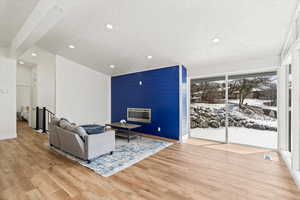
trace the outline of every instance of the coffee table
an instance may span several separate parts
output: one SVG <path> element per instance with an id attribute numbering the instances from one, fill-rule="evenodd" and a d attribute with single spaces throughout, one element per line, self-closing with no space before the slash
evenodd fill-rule
<path id="1" fill-rule="evenodd" d="M 114 122 L 112 123 L 106 124 L 104 125 L 109 126 L 116 130 L 116 135 L 120 137 L 127 138 L 128 142 L 130 142 L 130 139 L 135 137 L 139 135 L 138 134 L 134 132 L 132 132 L 132 130 L 137 128 L 141 127 L 141 125 L 126 123 Z"/>

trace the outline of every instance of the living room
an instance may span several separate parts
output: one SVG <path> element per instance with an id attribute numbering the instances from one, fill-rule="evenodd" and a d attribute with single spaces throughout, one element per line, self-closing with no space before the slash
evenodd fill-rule
<path id="1" fill-rule="evenodd" d="M 299 132 L 300 110 L 297 103 L 300 96 L 300 74 L 298 40 L 299 1 L 244 0 L 216 1 L 130 1 L 118 2 L 61 0 L 57 1 L 37 0 L 20 1 L 2 0 L 1 7 L 0 39 L 0 199 L 300 199 L 300 139 Z"/>

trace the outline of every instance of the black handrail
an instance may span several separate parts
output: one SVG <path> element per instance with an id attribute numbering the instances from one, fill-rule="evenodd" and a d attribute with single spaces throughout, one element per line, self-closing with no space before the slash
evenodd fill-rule
<path id="1" fill-rule="evenodd" d="M 40 110 L 38 106 L 36 108 L 36 128 L 34 129 L 39 130 L 39 110 Z"/>
<path id="2" fill-rule="evenodd" d="M 46 110 L 48 112 L 52 115 L 54 116 L 55 114 L 49 110 L 45 107 L 44 107 Z"/>
<path id="3" fill-rule="evenodd" d="M 47 131 L 47 123 L 49 124 L 54 117 L 55 117 L 55 113 L 52 112 L 45 107 L 44 106 L 41 110 L 37 105 L 36 110 L 36 130 L 38 130 L 42 129 L 42 133 L 47 133 L 48 129 Z M 42 116 L 40 116 L 40 112 L 42 109 Z M 40 122 L 42 122 L 42 127 L 40 127 Z"/>
<path id="4" fill-rule="evenodd" d="M 46 127 L 46 107 L 43 107 L 43 133 L 46 133 L 47 132 Z"/>

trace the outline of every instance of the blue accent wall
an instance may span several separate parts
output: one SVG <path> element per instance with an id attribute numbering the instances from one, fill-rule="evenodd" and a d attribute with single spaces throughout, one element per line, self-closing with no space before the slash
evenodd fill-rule
<path id="1" fill-rule="evenodd" d="M 133 123 L 142 125 L 143 126 L 135 131 L 178 140 L 179 138 L 179 71 L 179 66 L 163 68 L 135 73 L 117 76 L 111 78 L 111 122 L 117 122 L 123 119 L 127 119 L 127 108 L 151 108 L 152 116 L 151 123 L 131 122 Z M 157 129 L 159 127 L 162 129 L 159 133 Z M 142 80 L 142 85 L 138 84 Z"/>

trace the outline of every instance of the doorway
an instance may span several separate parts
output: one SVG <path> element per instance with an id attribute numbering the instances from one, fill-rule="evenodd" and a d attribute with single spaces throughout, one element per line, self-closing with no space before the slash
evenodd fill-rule
<path id="1" fill-rule="evenodd" d="M 36 101 L 36 94 L 35 89 L 36 91 L 35 77 L 34 75 L 36 71 L 36 66 L 29 64 L 31 65 L 24 64 L 24 62 L 19 62 L 17 66 L 16 83 L 16 96 L 17 120 L 23 123 L 28 124 L 26 125 L 32 127 L 33 121 L 33 110 L 34 104 Z"/>

